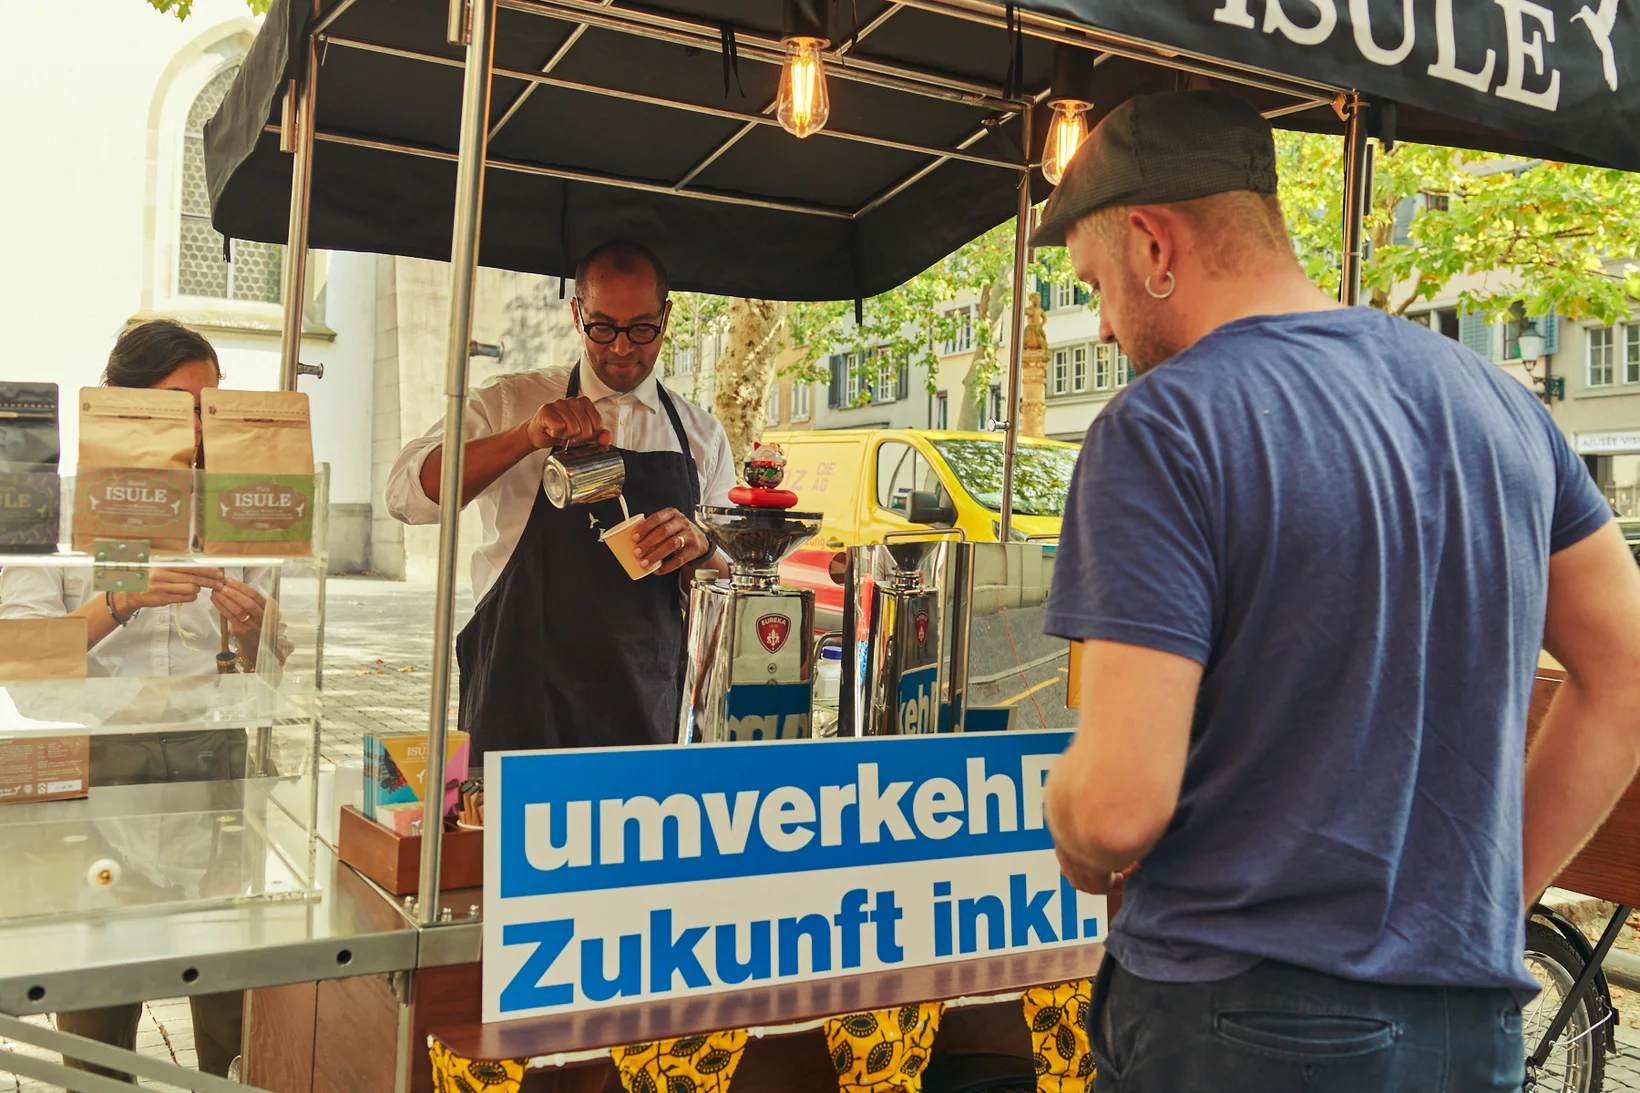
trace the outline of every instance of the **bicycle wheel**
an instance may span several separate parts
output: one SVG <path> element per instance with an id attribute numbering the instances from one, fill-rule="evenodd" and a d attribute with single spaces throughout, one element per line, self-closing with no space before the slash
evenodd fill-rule
<path id="1" fill-rule="evenodd" d="M 1604 1015 L 1592 989 L 1579 1000 L 1566 1026 L 1541 1067 L 1534 1067 L 1528 1061 L 1525 1089 L 1537 1093 L 1599 1093 L 1603 1087 L 1605 1059 L 1599 1025 Z M 1529 1058 L 1571 991 L 1585 964 L 1582 958 L 1556 929 L 1535 919 L 1527 923 L 1525 963 L 1543 988 L 1540 994 L 1522 1010 L 1522 1026 L 1526 1052 Z"/>

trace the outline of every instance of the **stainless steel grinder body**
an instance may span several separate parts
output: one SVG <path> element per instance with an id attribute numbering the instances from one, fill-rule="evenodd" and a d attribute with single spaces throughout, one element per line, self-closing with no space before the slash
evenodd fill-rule
<path id="1" fill-rule="evenodd" d="M 731 578 L 697 581 L 690 594 L 686 668 L 679 722 L 679 743 L 687 743 L 806 738 L 812 733 L 814 592 L 784 587 L 778 583 L 778 563 L 818 530 L 820 514 L 734 506 L 701 506 L 696 513 L 699 524 L 730 560 Z"/>
<path id="2" fill-rule="evenodd" d="M 913 539 L 890 536 L 885 543 L 851 549 L 845 612 L 845 648 L 854 647 L 853 662 L 846 666 L 843 693 L 843 731 L 863 735 L 908 735 L 949 731 L 949 715 L 944 711 L 946 666 L 951 654 L 947 541 L 926 536 Z"/>
<path id="3" fill-rule="evenodd" d="M 813 658 L 814 593 L 792 589 L 758 590 L 735 588 L 730 580 L 697 581 L 690 593 L 686 672 L 679 735 L 680 742 L 699 743 L 808 738 L 813 700 Z"/>

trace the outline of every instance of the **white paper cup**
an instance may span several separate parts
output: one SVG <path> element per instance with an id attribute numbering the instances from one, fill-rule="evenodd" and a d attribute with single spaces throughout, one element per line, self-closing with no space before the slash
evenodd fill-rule
<path id="1" fill-rule="evenodd" d="M 620 523 L 604 532 L 600 537 L 612 551 L 631 579 L 638 580 L 654 572 L 660 565 L 659 560 L 645 567 L 636 560 L 633 534 L 636 526 L 646 518 L 645 514 L 632 514 Z"/>

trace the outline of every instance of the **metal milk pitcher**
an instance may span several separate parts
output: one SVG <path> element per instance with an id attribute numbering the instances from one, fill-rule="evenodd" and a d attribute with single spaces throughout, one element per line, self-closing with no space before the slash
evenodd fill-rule
<path id="1" fill-rule="evenodd" d="M 625 472 L 624 460 L 617 448 L 590 445 L 554 450 L 545 463 L 542 479 L 543 490 L 551 503 L 561 509 L 571 504 L 584 504 L 616 498 L 623 492 Z"/>

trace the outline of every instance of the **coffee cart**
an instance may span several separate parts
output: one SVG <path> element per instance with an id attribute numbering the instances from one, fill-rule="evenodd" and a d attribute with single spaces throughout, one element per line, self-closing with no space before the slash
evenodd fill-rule
<path id="1" fill-rule="evenodd" d="M 1039 171 L 1059 52 L 1080 64 L 1092 122 L 1132 95 L 1184 86 L 1234 90 L 1283 127 L 1341 134 L 1346 146 L 1343 298 L 1356 302 L 1374 146 L 1402 139 L 1640 170 L 1640 136 L 1614 120 L 1640 111 L 1629 73 L 1640 28 L 1625 20 L 1539 29 L 1519 4 L 1455 21 L 1451 5 L 1313 3 L 1320 22 L 1301 25 L 1275 1 L 1227 0 L 1219 9 L 1093 0 L 866 0 L 848 5 L 687 0 L 656 6 L 599 0 L 277 0 L 205 139 L 214 224 L 226 237 L 286 243 L 282 384 L 296 387 L 306 250 L 317 246 L 451 260 L 442 497 L 459 492 L 475 269 L 484 264 L 566 278 L 580 252 L 614 234 L 653 241 L 679 288 L 786 300 L 870 299 L 1011 216 L 1016 230 L 1000 538 L 1009 550 L 1029 211 L 1049 190 Z M 478 1021 L 479 891 L 459 885 L 438 824 L 418 846 L 414 896 L 363 878 L 317 843 L 323 892 L 288 923 L 248 910 L 215 934 L 177 922 L 44 925 L 29 965 L 0 974 L 0 1012 L 24 1015 L 84 1002 L 250 988 L 245 1079 L 266 1089 L 430 1089 L 429 1038 L 444 1070 L 478 1064 L 503 1088 L 601 1089 L 615 1080 L 612 1048 L 752 1029 L 735 1088 L 834 1088 L 826 1025 L 854 1013 L 948 1003 L 929 1071 L 950 1048 L 1031 1063 L 1033 1035 L 1055 1036 L 1075 997 L 1030 1003 L 1059 1017 L 1026 1024 L 1020 995 L 1091 976 L 1103 951 L 1099 943 L 852 976 L 491 1025 Z M 792 11 L 829 27 L 822 61 L 832 94 L 831 123 L 801 142 L 780 129 L 775 86 Z M 449 699 L 458 507 L 446 503 L 441 523 L 427 782 L 442 782 Z M 0 946 L 24 937 L 0 922 Z"/>

